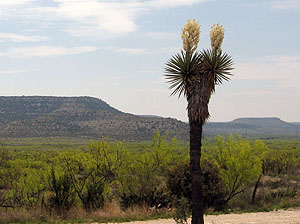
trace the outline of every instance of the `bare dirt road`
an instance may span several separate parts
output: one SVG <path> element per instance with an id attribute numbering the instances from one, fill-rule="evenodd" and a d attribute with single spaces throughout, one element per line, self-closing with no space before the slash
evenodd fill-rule
<path id="1" fill-rule="evenodd" d="M 213 215 L 205 216 L 205 224 L 300 224 L 300 208 L 298 209 L 294 209 L 284 210 L 269 212 L 252 213 L 236 214 Z M 175 220 L 169 219 L 167 220 L 142 221 L 128 222 L 123 224 L 175 224 Z"/>

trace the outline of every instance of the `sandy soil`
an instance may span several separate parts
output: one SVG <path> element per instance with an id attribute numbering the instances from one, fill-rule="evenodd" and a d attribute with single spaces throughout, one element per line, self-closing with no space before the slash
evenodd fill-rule
<path id="1" fill-rule="evenodd" d="M 271 212 L 252 213 L 238 214 L 233 214 L 215 215 L 211 215 L 205 216 L 205 224 L 300 224 L 300 208 L 298 209 L 291 209 L 283 211 L 283 210 Z M 175 224 L 175 220 L 169 219 L 167 220 L 144 221 L 127 222 L 123 224 Z"/>

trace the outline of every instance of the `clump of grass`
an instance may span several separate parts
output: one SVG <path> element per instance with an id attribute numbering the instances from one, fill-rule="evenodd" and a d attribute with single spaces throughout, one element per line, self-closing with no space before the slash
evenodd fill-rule
<path id="1" fill-rule="evenodd" d="M 113 202 L 107 204 L 101 209 L 91 212 L 87 212 L 81 209 L 81 212 L 77 210 L 78 211 L 70 211 L 71 215 L 68 217 L 78 219 L 78 213 L 82 217 L 87 219 L 91 221 L 102 222 L 124 222 L 138 220 L 144 220 L 164 218 L 168 218 L 172 217 L 172 212 L 165 209 L 155 210 L 157 209 L 150 209 L 146 206 L 134 206 L 124 210 L 121 209 L 118 203 Z"/>

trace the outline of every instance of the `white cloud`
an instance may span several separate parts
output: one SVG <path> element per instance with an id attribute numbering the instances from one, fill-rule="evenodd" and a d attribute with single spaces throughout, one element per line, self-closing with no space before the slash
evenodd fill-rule
<path id="1" fill-rule="evenodd" d="M 188 5 L 192 5 L 194 4 L 207 2 L 209 0 L 151 0 L 153 1 L 148 1 L 148 5 L 152 7 L 159 8 L 164 8 L 175 7 Z"/>
<path id="2" fill-rule="evenodd" d="M 34 1 L 35 0 L 0 0 L 0 7 L 9 7 L 21 5 L 30 3 Z"/>
<path id="3" fill-rule="evenodd" d="M 233 79 L 244 80 L 269 80 L 276 81 L 278 87 L 282 88 L 286 88 L 293 89 L 299 91 L 300 87 L 299 82 L 300 84 L 300 78 L 299 74 L 300 68 L 300 56 L 266 56 L 268 57 L 260 58 L 256 59 L 251 62 L 243 63 L 237 63 L 234 73 Z"/>
<path id="4" fill-rule="evenodd" d="M 274 1 L 271 3 L 271 7 L 273 8 L 287 10 L 295 10 L 300 9 L 300 1 L 298 0 L 276 0 L 278 1 Z"/>
<path id="5" fill-rule="evenodd" d="M 134 4 L 126 2 L 101 2 L 94 0 L 76 1 L 56 0 L 59 5 L 56 9 L 56 13 L 61 17 L 75 22 L 79 22 L 81 25 L 91 29 L 91 28 L 106 31 L 115 34 L 119 34 L 124 33 L 131 32 L 136 30 L 136 26 L 133 20 L 136 14 L 138 13 L 140 4 L 136 3 Z"/>
<path id="6" fill-rule="evenodd" d="M 17 74 L 25 72 L 23 71 L 25 70 L 17 69 L 15 70 L 3 70 L 1 71 L 0 69 L 0 74 L 3 75 Z"/>
<path id="7" fill-rule="evenodd" d="M 158 55 L 166 54 L 168 55 L 178 53 L 180 50 L 181 49 L 177 47 L 171 48 L 153 48 L 149 49 L 145 48 L 120 48 L 113 46 L 109 46 L 107 47 L 102 47 L 101 49 L 115 52 L 120 53 L 124 53 L 128 55 L 136 55 L 155 54 L 160 54 Z"/>
<path id="8" fill-rule="evenodd" d="M 38 36 L 21 35 L 12 33 L 0 33 L 0 41 L 5 41 L 22 42 L 37 42 L 45 40 L 49 40 L 49 38 L 48 37 Z"/>
<path id="9" fill-rule="evenodd" d="M 118 48 L 120 49 L 115 49 L 115 52 L 119 52 L 128 54 L 129 55 L 137 55 L 146 54 L 150 52 L 146 49 L 142 48 Z"/>
<path id="10" fill-rule="evenodd" d="M 87 0 L 83 1 L 79 0 L 52 0 L 54 4 L 51 6 L 44 6 L 42 2 L 31 0 L 0 0 L 0 19 L 16 18 L 30 20 L 39 20 L 41 24 L 46 21 L 47 22 L 59 21 L 66 27 L 62 28 L 71 35 L 78 37 L 91 37 L 101 39 L 110 38 L 131 32 L 134 32 L 137 28 L 136 20 L 141 14 L 152 10 L 156 10 L 182 6 L 187 6 L 208 1 L 209 0 L 125 0 L 104 1 L 96 0 Z M 4 5 L 10 6 L 11 10 L 5 10 L 1 9 L 1 4 Z M 10 1 L 13 3 L 5 3 Z M 21 5 L 23 7 L 16 7 Z"/>
<path id="11" fill-rule="evenodd" d="M 73 37 L 95 39 L 107 40 L 108 39 L 114 38 L 114 37 L 122 35 L 122 33 L 117 34 L 112 32 L 106 31 L 102 29 L 96 25 L 71 25 L 67 28 L 63 30 Z"/>
<path id="12" fill-rule="evenodd" d="M 71 35 L 77 37 L 105 39 L 114 37 L 131 32 L 134 32 L 137 28 L 135 21 L 136 17 L 143 11 L 142 3 L 138 1 L 109 1 L 87 0 L 83 1 L 73 0 L 53 0 L 56 4 L 55 6 L 47 7 L 33 7 L 28 11 L 33 15 L 44 18 L 46 20 L 54 21 L 58 20 L 66 22 L 61 24 L 65 26 L 64 30 Z"/>
<path id="13" fill-rule="evenodd" d="M 73 47 L 69 48 L 63 47 L 43 46 L 38 46 L 36 47 L 31 47 L 13 48 L 9 50 L 6 52 L 0 52 L 0 56 L 6 57 L 17 58 L 39 57 L 57 56 L 72 55 L 86 53 L 92 52 L 98 49 L 95 47 L 89 46 Z"/>

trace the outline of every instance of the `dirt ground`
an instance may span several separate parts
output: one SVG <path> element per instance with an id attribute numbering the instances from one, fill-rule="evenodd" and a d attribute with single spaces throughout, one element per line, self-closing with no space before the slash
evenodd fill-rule
<path id="1" fill-rule="evenodd" d="M 294 209 L 284 210 L 269 212 L 252 213 L 236 214 L 213 215 L 205 216 L 205 224 L 300 224 L 300 208 L 298 209 Z M 169 219 L 167 220 L 144 221 L 127 222 L 123 224 L 175 224 L 175 220 Z M 190 224 L 190 219 L 189 222 Z"/>

